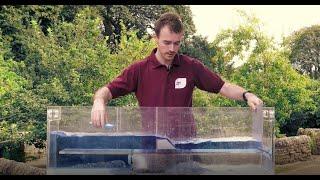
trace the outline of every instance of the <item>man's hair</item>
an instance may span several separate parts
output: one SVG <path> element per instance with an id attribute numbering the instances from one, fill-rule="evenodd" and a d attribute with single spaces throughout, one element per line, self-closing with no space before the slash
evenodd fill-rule
<path id="1" fill-rule="evenodd" d="M 157 37 L 159 36 L 160 32 L 163 27 L 168 26 L 170 30 L 171 31 L 175 33 L 179 33 L 183 32 L 184 29 L 183 26 L 181 19 L 179 15 L 175 13 L 172 13 L 168 12 L 170 13 L 165 13 L 161 15 L 159 19 L 155 22 L 155 32 Z"/>

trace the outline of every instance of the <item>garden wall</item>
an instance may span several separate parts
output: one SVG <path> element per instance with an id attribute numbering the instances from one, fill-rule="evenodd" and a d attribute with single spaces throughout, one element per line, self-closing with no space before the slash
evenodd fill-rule
<path id="1" fill-rule="evenodd" d="M 281 138 L 277 138 L 275 142 L 275 164 L 283 164 L 290 163 L 298 161 L 303 161 L 307 160 L 311 158 L 311 139 L 309 136 L 305 135 L 298 135 L 300 136 L 285 137 Z"/>
<path id="2" fill-rule="evenodd" d="M 302 129 L 304 128 L 299 128 L 297 134 L 298 135 L 306 135 L 310 137 L 311 139 L 311 153 L 314 155 L 320 155 L 320 129 L 314 128 L 308 128 Z"/>

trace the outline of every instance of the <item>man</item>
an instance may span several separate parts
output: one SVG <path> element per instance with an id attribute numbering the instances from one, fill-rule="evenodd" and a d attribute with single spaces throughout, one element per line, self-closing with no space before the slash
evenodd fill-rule
<path id="1" fill-rule="evenodd" d="M 155 22 L 155 39 L 157 46 L 148 57 L 140 61 L 136 62 L 124 70 L 123 73 L 110 83 L 96 91 L 93 100 L 93 105 L 91 115 L 92 122 L 95 127 L 103 127 L 106 121 L 105 106 L 109 100 L 134 92 L 141 107 L 192 107 L 192 94 L 194 87 L 210 92 L 219 93 L 228 98 L 238 100 L 246 100 L 251 109 L 255 110 L 258 105 L 262 104 L 262 101 L 255 95 L 238 86 L 224 81 L 216 74 L 212 72 L 196 59 L 184 55 L 178 54 L 184 31 L 182 22 L 178 15 L 171 13 L 165 13 Z M 172 120 L 167 120 L 166 124 L 171 123 L 168 127 L 172 127 L 181 122 L 167 122 Z M 194 134 L 194 128 L 188 128 L 192 133 L 185 133 L 184 136 Z M 187 118 L 190 123 L 192 118 Z M 148 123 L 148 118 L 143 122 Z"/>

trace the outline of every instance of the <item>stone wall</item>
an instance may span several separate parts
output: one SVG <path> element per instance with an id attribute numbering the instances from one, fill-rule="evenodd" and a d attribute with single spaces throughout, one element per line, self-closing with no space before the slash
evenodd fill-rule
<path id="1" fill-rule="evenodd" d="M 0 174 L 5 175 L 45 175 L 46 173 L 46 169 L 38 168 L 30 166 L 27 164 L 21 162 L 17 162 L 15 161 L 2 158 L 0 158 Z"/>
<path id="2" fill-rule="evenodd" d="M 320 155 L 320 129 L 314 128 L 308 128 L 302 129 L 304 128 L 299 128 L 297 134 L 298 135 L 306 135 L 310 137 L 311 139 L 311 153 L 314 155 Z"/>
<path id="3" fill-rule="evenodd" d="M 305 135 L 301 135 L 297 136 L 287 137 L 281 138 L 277 138 L 275 142 L 275 164 L 283 164 L 290 163 L 298 161 L 302 161 L 307 160 L 311 158 L 311 148 L 310 143 L 311 145 L 311 139 L 309 136 Z"/>

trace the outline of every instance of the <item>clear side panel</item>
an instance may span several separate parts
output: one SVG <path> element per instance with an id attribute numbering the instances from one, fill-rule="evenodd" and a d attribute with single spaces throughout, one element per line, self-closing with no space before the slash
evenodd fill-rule
<path id="1" fill-rule="evenodd" d="M 238 137 L 252 137 L 252 123 L 253 121 L 251 111 L 247 108 L 216 108 L 194 108 L 193 113 L 196 120 L 197 126 L 197 138 L 217 138 Z"/>
<path id="2" fill-rule="evenodd" d="M 172 140 L 187 140 L 197 138 L 216 138 L 239 137 L 254 138 L 254 128 L 253 123 L 255 120 L 254 113 L 247 108 L 202 108 L 198 107 L 190 108 L 175 107 L 165 108 L 164 107 L 152 108 L 143 107 L 143 108 L 126 107 L 122 108 L 119 108 L 118 123 L 118 132 L 128 132 L 148 135 L 156 135 L 170 138 Z M 262 131 L 261 127 L 259 132 Z"/>
<path id="3" fill-rule="evenodd" d="M 116 132 L 116 128 L 98 128 L 94 127 L 91 123 L 91 107 L 63 107 L 61 111 L 60 131 L 71 132 L 92 133 L 99 133 L 97 132 L 105 133 L 107 129 L 109 133 Z M 117 108 L 115 107 L 108 107 L 106 110 L 105 116 L 106 118 L 104 122 L 106 124 L 110 124 L 115 125 L 117 120 Z"/>
<path id="4" fill-rule="evenodd" d="M 47 154 L 49 155 L 47 159 L 47 167 L 55 167 L 56 165 L 57 149 L 56 151 L 57 143 L 57 137 L 56 135 L 49 132 L 47 134 L 48 143 L 47 144 Z M 49 124 L 48 129 L 50 128 L 54 130 L 52 132 L 58 131 L 59 121 L 48 121 Z"/>
<path id="5" fill-rule="evenodd" d="M 56 151 L 57 144 L 56 142 L 57 138 L 58 137 L 53 134 L 50 133 L 52 132 L 59 131 L 59 123 L 61 119 L 61 107 L 57 107 L 51 106 L 47 108 L 47 138 L 49 143 L 47 143 L 47 152 L 48 156 L 47 161 L 47 167 L 56 167 L 57 149 Z"/>
<path id="6" fill-rule="evenodd" d="M 154 134 L 154 131 L 152 131 L 152 127 L 150 127 L 154 125 L 150 122 L 152 122 L 153 115 L 153 109 L 155 108 L 146 108 L 143 110 L 139 108 L 135 107 L 121 107 L 123 108 L 118 108 L 117 113 L 118 113 L 117 124 L 117 128 L 119 133 L 123 133 L 134 134 L 138 135 L 139 134 Z M 151 119 L 145 125 L 149 131 L 143 131 L 142 126 L 142 119 L 143 115 L 144 117 L 148 117 Z"/>
<path id="7" fill-rule="evenodd" d="M 262 145 L 263 143 L 262 149 L 264 153 L 263 152 L 262 160 L 262 164 L 263 168 L 264 168 L 272 173 L 274 173 L 275 160 L 274 159 L 274 137 L 275 139 L 274 130 L 275 116 L 275 112 L 274 108 L 269 107 L 265 107 L 263 111 L 263 136 Z"/>

